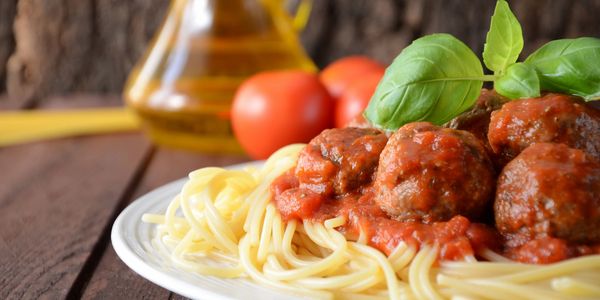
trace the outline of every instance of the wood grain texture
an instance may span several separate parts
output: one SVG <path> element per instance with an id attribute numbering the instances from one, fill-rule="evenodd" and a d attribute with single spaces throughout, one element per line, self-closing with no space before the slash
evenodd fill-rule
<path id="1" fill-rule="evenodd" d="M 78 92 L 99 93 L 120 92 L 127 74 L 140 55 L 162 19 L 169 0 L 139 0 L 125 1 L 103 0 L 1 0 L 0 17 L 8 12 L 1 12 L 6 3 L 18 1 L 18 13 L 14 25 L 15 51 L 8 64 L 7 77 L 8 90 L 13 100 L 44 99 L 51 95 Z M 375 1 L 365 0 L 315 0 L 309 24 L 300 36 L 310 56 L 322 67 L 336 59 L 350 54 L 366 54 L 388 64 L 411 41 L 425 34 L 443 32 L 454 34 L 472 48 L 477 54 L 481 54 L 495 0 L 379 0 Z M 522 25 L 526 42 L 524 54 L 528 54 L 545 42 L 558 38 L 582 36 L 600 37 L 600 0 L 511 0 L 510 4 Z M 6 48 L 12 45 L 0 43 L 0 53 Z M 0 71 L 4 67 L 0 54 Z"/>
<path id="2" fill-rule="evenodd" d="M 6 94 L 0 94 L 0 111 L 7 110 L 11 110 L 22 109 L 23 107 L 23 103 L 18 103 L 13 101 L 9 101 L 8 95 Z"/>
<path id="3" fill-rule="evenodd" d="M 52 110 L 60 110 L 64 109 L 69 110 L 95 108 L 99 106 L 106 107 L 120 107 L 125 105 L 121 95 L 115 94 L 102 95 L 96 94 L 82 94 L 71 94 L 54 96 L 44 100 L 42 103 L 42 108 Z"/>
<path id="4" fill-rule="evenodd" d="M 90 93 L 120 92 L 127 74 L 144 49 L 146 44 L 161 21 L 168 1 L 162 0 L 144 0 L 124 1 L 102 0 L 19 0 L 17 16 L 14 23 L 14 34 L 16 42 L 16 50 L 8 64 L 7 89 L 12 99 L 23 101 L 43 98 L 52 95 L 84 91 Z"/>
<path id="5" fill-rule="evenodd" d="M 384 0 L 372 1 L 366 0 L 352 1 L 351 5 L 345 0 L 316 1 L 308 26 L 302 34 L 302 41 L 310 54 L 321 67 L 338 58 L 353 54 L 366 54 L 388 64 L 401 50 L 413 40 L 423 35 L 438 32 L 444 32 L 453 34 L 470 46 L 479 56 L 482 52 L 486 34 L 496 1 L 492 0 L 471 1 L 467 0 Z M 525 42 L 524 54 L 530 53 L 544 43 L 553 39 L 586 36 L 600 37 L 600 20 L 597 16 L 600 11 L 600 0 L 509 0 L 510 5 L 523 27 Z"/>
<path id="6" fill-rule="evenodd" d="M 16 13 L 17 0 L 2 0 L 0 3 L 0 94 L 6 90 L 6 64 L 11 54 L 13 53 L 15 44 L 12 27 Z M 1 98 L 0 102 L 2 102 Z"/>
<path id="7" fill-rule="evenodd" d="M 165 299 L 169 298 L 169 292 L 150 282 L 130 270 L 116 255 L 112 246 L 108 246 L 85 290 L 82 294 L 83 299 Z M 202 167 L 213 166 L 224 166 L 247 161 L 249 158 L 238 156 L 220 156 L 196 154 L 165 149 L 159 149 L 154 155 L 141 181 L 134 194 L 134 199 L 160 186 L 177 179 L 184 177 L 191 171 Z"/>
<path id="8" fill-rule="evenodd" d="M 0 254 L 0 299 L 59 299 L 65 297 L 84 266 L 102 233 L 109 229 L 109 220 L 149 149 L 148 142 L 138 134 L 123 134 L 65 139 L 4 148 L 0 149 Z"/>
<path id="9" fill-rule="evenodd" d="M 169 300 L 187 300 L 189 299 L 180 295 L 174 294 L 172 293 L 170 297 L 169 296 Z"/>

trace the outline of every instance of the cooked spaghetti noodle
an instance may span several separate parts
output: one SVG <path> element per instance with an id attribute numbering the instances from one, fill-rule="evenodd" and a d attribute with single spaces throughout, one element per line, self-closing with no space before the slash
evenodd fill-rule
<path id="1" fill-rule="evenodd" d="M 477 254 L 488 261 L 479 261 L 473 256 L 464 257 L 464 261 L 438 262 L 439 245 L 427 245 L 417 249 L 401 242 L 389 256 L 366 244 L 365 238 L 361 236 L 356 242 L 348 241 L 336 228 L 346 224 L 343 216 L 327 220 L 323 223 L 291 220 L 285 223 L 270 198 L 270 183 L 295 165 L 299 152 L 304 145 L 291 145 L 273 154 L 260 169 L 228 170 L 217 168 L 204 168 L 191 173 L 181 192 L 169 205 L 164 215 L 144 214 L 143 221 L 158 224 L 154 242 L 167 247 L 173 263 L 184 270 L 226 278 L 246 276 L 263 285 L 299 294 L 320 298 L 375 299 L 541 299 L 600 298 L 600 255 L 583 256 L 548 265 L 533 265 L 514 263 L 488 249 Z"/>

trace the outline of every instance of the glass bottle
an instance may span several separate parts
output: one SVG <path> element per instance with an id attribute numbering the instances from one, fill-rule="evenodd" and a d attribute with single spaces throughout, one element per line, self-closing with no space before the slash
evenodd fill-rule
<path id="1" fill-rule="evenodd" d="M 153 141 L 162 145 L 205 152 L 242 152 L 233 135 L 229 118 L 230 106 L 236 90 L 243 80 L 260 71 L 279 69 L 301 69 L 316 72 L 316 67 L 301 47 L 292 18 L 284 9 L 281 0 L 172 0 L 166 19 L 143 58 L 132 71 L 124 91 L 124 97 L 127 104 L 134 109 L 141 118 L 147 132 Z M 303 12 L 310 3 L 305 1 Z"/>

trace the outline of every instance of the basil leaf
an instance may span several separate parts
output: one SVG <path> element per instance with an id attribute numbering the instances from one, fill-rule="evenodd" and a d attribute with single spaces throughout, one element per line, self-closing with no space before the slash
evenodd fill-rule
<path id="1" fill-rule="evenodd" d="M 495 74 L 500 74 L 510 65 L 516 62 L 523 48 L 523 37 L 521 27 L 516 17 L 511 11 L 507 2 L 503 0 L 499 0 L 496 4 L 495 10 L 491 20 L 490 30 L 488 31 L 484 47 L 483 58 L 485 64 L 487 68 L 495 72 Z"/>
<path id="2" fill-rule="evenodd" d="M 417 121 L 427 121 L 437 124 L 443 124 L 472 106 L 480 93 L 483 83 L 483 71 L 481 63 L 472 50 L 459 40 L 448 34 L 434 34 L 417 39 L 400 53 L 387 69 L 374 94 L 365 112 L 365 116 L 370 122 L 379 127 L 391 130 L 396 129 L 407 123 Z"/>
<path id="3" fill-rule="evenodd" d="M 495 81 L 494 86 L 495 90 L 500 94 L 511 99 L 530 98 L 540 96 L 540 88 L 539 79 L 534 68 L 523 63 L 515 63 L 507 68 L 505 73 Z"/>
<path id="4" fill-rule="evenodd" d="M 525 63 L 534 67 L 538 73 L 542 90 L 566 93 L 582 97 L 587 101 L 597 100 L 600 99 L 600 39 L 588 37 L 581 37 L 583 38 L 555 40 L 546 44 L 532 54 L 526 59 Z"/>

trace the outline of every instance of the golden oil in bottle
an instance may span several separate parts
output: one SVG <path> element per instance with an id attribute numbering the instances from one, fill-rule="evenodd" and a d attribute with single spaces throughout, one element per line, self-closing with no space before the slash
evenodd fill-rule
<path id="1" fill-rule="evenodd" d="M 298 69 L 315 71 L 316 67 L 302 49 L 291 19 L 278 0 L 173 0 L 163 25 L 142 60 L 131 72 L 124 93 L 126 103 L 137 112 L 151 138 L 158 144 L 179 148 L 207 152 L 242 152 L 233 136 L 229 114 L 231 103 L 237 88 L 246 78 L 260 71 L 280 69 Z"/>

